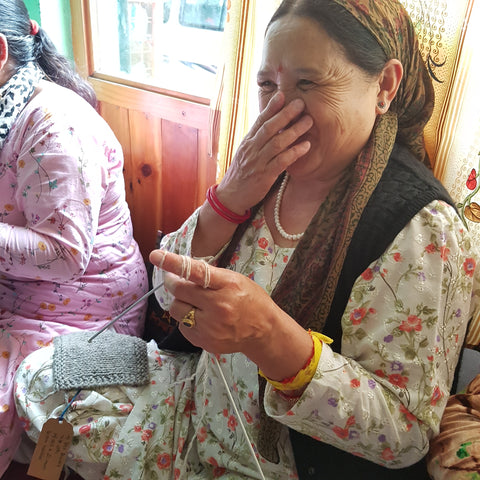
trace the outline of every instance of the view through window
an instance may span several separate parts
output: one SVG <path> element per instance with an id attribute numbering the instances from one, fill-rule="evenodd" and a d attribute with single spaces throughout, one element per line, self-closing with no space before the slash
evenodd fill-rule
<path id="1" fill-rule="evenodd" d="M 203 98 L 211 98 L 214 88 L 216 71 L 221 60 L 222 50 L 222 39 L 226 18 L 227 0 L 90 0 L 94 63 L 95 72 L 125 79 Z"/>

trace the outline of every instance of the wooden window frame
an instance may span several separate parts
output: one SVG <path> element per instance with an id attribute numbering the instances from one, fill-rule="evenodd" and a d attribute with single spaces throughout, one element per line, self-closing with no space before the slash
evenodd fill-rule
<path id="1" fill-rule="evenodd" d="M 94 66 L 94 61 L 90 9 L 90 0 L 70 0 L 71 15 L 72 21 L 72 42 L 74 58 L 77 70 L 81 76 L 91 81 L 94 86 L 99 86 L 101 96 L 101 82 L 114 83 L 139 90 L 143 92 L 149 92 L 163 95 L 175 99 L 185 100 L 194 104 L 203 105 L 210 105 L 210 99 L 189 94 L 170 90 L 140 82 L 133 81 L 96 72 Z"/>

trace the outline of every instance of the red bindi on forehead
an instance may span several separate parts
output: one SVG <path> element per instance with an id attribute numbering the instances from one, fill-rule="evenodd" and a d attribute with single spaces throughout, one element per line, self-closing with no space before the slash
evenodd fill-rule
<path id="1" fill-rule="evenodd" d="M 283 66 L 281 63 L 278 68 L 278 73 L 282 73 L 283 71 Z"/>

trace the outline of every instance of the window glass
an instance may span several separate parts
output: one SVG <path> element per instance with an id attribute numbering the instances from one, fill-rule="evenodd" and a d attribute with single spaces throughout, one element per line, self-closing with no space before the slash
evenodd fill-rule
<path id="1" fill-rule="evenodd" d="M 164 0 L 163 4 L 163 22 L 165 23 L 169 21 L 171 8 L 172 0 Z"/>
<path id="2" fill-rule="evenodd" d="M 95 73 L 122 78 L 136 82 L 209 99 L 213 93 L 216 72 L 221 61 L 223 32 L 226 18 L 227 0 L 90 0 L 94 64 Z"/>
<path id="3" fill-rule="evenodd" d="M 180 24 L 189 27 L 214 30 L 223 32 L 226 15 L 226 2 L 215 0 L 205 0 L 201 1 L 189 0 L 182 0 L 180 16 Z"/>

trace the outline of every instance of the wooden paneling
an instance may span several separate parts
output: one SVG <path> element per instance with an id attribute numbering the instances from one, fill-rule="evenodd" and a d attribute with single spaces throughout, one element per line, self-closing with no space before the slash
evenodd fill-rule
<path id="1" fill-rule="evenodd" d="M 163 149 L 163 163 L 164 181 L 162 185 L 162 193 L 164 208 L 164 219 L 163 224 L 165 233 L 178 229 L 182 223 L 196 207 L 198 183 L 198 130 L 181 124 L 163 120 L 162 125 Z"/>
<path id="2" fill-rule="evenodd" d="M 124 173 L 127 200 L 131 213 L 135 237 L 146 260 L 155 243 L 157 230 L 168 233 L 179 228 L 188 216 L 204 201 L 207 188 L 215 182 L 216 168 L 215 161 L 207 154 L 210 141 L 208 126 L 208 107 L 177 99 L 167 98 L 162 95 L 118 85 L 110 86 L 110 82 L 105 82 L 94 79 L 92 82 L 96 89 L 99 100 L 99 112 L 111 127 L 122 146 L 125 160 Z"/>
<path id="3" fill-rule="evenodd" d="M 135 236 L 145 258 L 152 249 L 155 244 L 157 230 L 164 230 L 162 194 L 163 169 L 161 128 L 162 118 L 147 113 L 134 110 L 129 111 L 130 136 L 130 161 L 125 170 L 125 180 L 127 188 L 127 200 L 131 210 Z"/>
<path id="4" fill-rule="evenodd" d="M 187 125 L 199 129 L 208 130 L 209 120 L 209 106 L 191 101 L 173 97 L 160 93 L 142 89 L 140 88 L 98 78 L 94 76 L 89 78 L 90 83 L 92 84 L 100 100 L 115 105 L 122 106 L 126 106 L 131 109 L 148 112 L 171 121 Z"/>
<path id="5" fill-rule="evenodd" d="M 135 237 L 146 260 L 155 243 L 156 233 L 159 229 L 166 233 L 176 230 L 191 213 L 204 201 L 206 189 L 215 181 L 215 163 L 207 154 L 208 132 L 183 124 L 170 121 L 157 115 L 158 108 L 152 113 L 114 105 L 102 100 L 99 107 L 100 114 L 108 122 L 123 147 L 125 161 L 124 174 L 127 200 L 131 211 Z M 160 95 L 158 102 L 163 101 Z"/>

